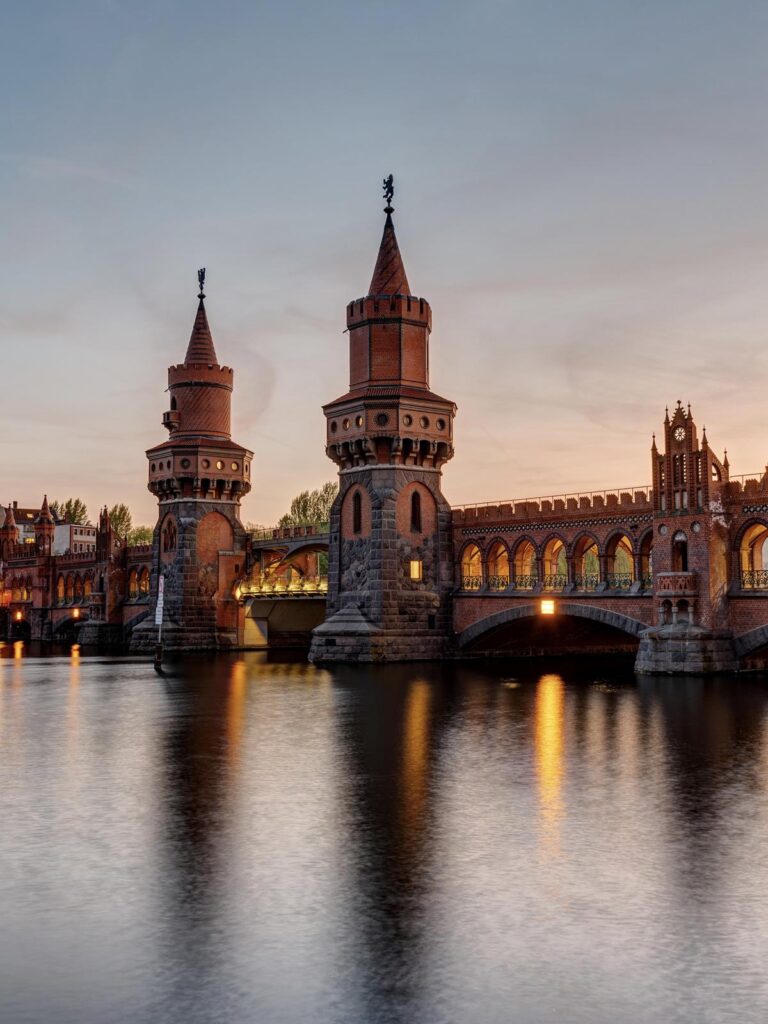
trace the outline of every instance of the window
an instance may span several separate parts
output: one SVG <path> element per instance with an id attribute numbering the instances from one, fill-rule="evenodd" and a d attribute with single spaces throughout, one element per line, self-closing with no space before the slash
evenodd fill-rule
<path id="1" fill-rule="evenodd" d="M 353 498 L 353 522 L 352 531 L 355 535 L 361 533 L 362 529 L 362 506 L 361 495 L 359 491 L 355 491 Z"/>
<path id="2" fill-rule="evenodd" d="M 423 562 L 420 560 L 410 560 L 409 570 L 410 569 L 409 575 L 412 581 L 421 581 L 423 577 Z"/>
<path id="3" fill-rule="evenodd" d="M 411 498 L 411 531 L 420 533 L 422 530 L 421 503 L 421 497 L 418 491 L 413 491 Z"/>

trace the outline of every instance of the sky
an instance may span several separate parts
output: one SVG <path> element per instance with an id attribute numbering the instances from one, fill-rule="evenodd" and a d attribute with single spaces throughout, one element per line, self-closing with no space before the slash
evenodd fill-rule
<path id="1" fill-rule="evenodd" d="M 99 505 L 127 501 L 136 522 L 155 523 L 155 501 L 146 489 L 146 448 L 165 440 L 167 366 L 183 359 L 196 310 L 197 267 L 207 267 L 206 305 L 220 361 L 235 368 L 233 439 L 254 451 L 253 490 L 242 506 L 243 520 L 271 525 L 299 491 L 332 479 L 321 406 L 345 390 L 348 377 L 345 305 L 367 289 L 383 226 L 381 178 L 395 173 L 395 224 L 411 288 L 432 304 L 431 387 L 458 402 L 454 460 L 444 468 L 444 491 L 452 504 L 649 483 L 651 433 L 661 429 L 665 406 L 687 401 L 718 454 L 727 446 L 733 474 L 757 471 L 768 461 L 765 394 L 768 381 L 768 4 L 735 0 L 548 0 L 249 2 L 38 1 L 3 5 L 0 69 L 0 499 L 35 506 L 43 497 L 81 496 L 95 519 Z"/>

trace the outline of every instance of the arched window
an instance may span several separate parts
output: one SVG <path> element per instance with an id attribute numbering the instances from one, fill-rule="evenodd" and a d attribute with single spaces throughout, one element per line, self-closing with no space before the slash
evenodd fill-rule
<path id="1" fill-rule="evenodd" d="M 418 491 L 414 491 L 411 496 L 411 531 L 420 533 L 422 529 L 421 502 L 421 496 Z"/>
<path id="2" fill-rule="evenodd" d="M 150 588 L 150 574 L 147 567 L 143 567 L 140 572 L 138 578 L 138 591 L 139 597 L 144 598 L 148 597 Z"/>
<path id="3" fill-rule="evenodd" d="M 498 540 L 491 547 L 487 557 L 488 585 L 491 590 L 505 590 L 509 584 L 509 556 L 506 546 Z"/>
<path id="4" fill-rule="evenodd" d="M 176 550 L 177 538 L 176 526 L 173 519 L 169 519 L 163 528 L 162 535 L 162 546 L 164 553 Z"/>
<path id="5" fill-rule="evenodd" d="M 83 588 L 84 596 L 87 600 L 91 596 L 92 590 L 92 578 L 89 573 L 85 578 Z"/>
<path id="6" fill-rule="evenodd" d="M 590 591 L 595 589 L 600 581 L 600 566 L 598 546 L 592 536 L 582 536 L 577 540 L 574 550 L 574 574 L 573 585 L 580 590 Z"/>
<path id="7" fill-rule="evenodd" d="M 677 531 L 673 538 L 673 548 L 672 555 L 673 571 L 678 572 L 684 572 L 688 571 L 688 552 L 687 537 L 683 531 Z"/>
<path id="8" fill-rule="evenodd" d="M 668 625 L 671 623 L 672 615 L 672 604 L 670 600 L 666 600 L 662 602 L 659 613 L 660 625 Z"/>
<path id="9" fill-rule="evenodd" d="M 129 574 L 128 587 L 128 597 L 133 600 L 137 599 L 139 594 L 137 568 L 132 568 Z"/>
<path id="10" fill-rule="evenodd" d="M 176 411 L 177 409 L 177 401 L 175 397 L 173 397 L 172 396 L 170 405 L 171 411 Z"/>
<path id="11" fill-rule="evenodd" d="M 537 583 L 537 566 L 536 551 L 531 541 L 524 540 L 515 548 L 514 567 L 514 584 L 516 589 L 532 589 Z"/>
<path id="12" fill-rule="evenodd" d="M 480 589 L 482 582 L 482 559 L 480 549 L 474 544 L 469 544 L 465 548 L 462 554 L 461 563 L 461 585 L 463 590 L 475 590 Z"/>
<path id="13" fill-rule="evenodd" d="M 768 589 L 768 527 L 761 523 L 756 523 L 748 528 L 743 535 L 739 551 L 741 575 L 741 586 L 746 589 Z"/>
<path id="14" fill-rule="evenodd" d="M 353 519 L 352 530 L 353 534 L 359 534 L 362 530 L 362 501 L 360 491 L 355 491 L 353 495 Z"/>
<path id="15" fill-rule="evenodd" d="M 567 562 L 564 544 L 559 538 L 551 538 L 545 546 L 543 554 L 544 589 L 549 590 L 563 589 L 567 582 Z"/>
<path id="16" fill-rule="evenodd" d="M 67 602 L 72 602 L 74 599 L 74 578 L 72 574 L 68 574 L 66 581 L 66 598 Z"/>
<path id="17" fill-rule="evenodd" d="M 612 538 L 608 545 L 607 552 L 607 586 L 613 589 L 629 589 L 634 581 L 634 564 L 632 544 L 631 540 L 627 535 L 622 534 Z"/>
<path id="18" fill-rule="evenodd" d="M 66 592 L 64 575 L 59 575 L 57 579 L 56 590 L 57 598 L 57 602 L 61 604 L 65 601 Z"/>
<path id="19" fill-rule="evenodd" d="M 74 587 L 74 598 L 77 603 L 81 602 L 83 597 L 83 585 L 82 580 L 79 574 L 75 576 Z"/>

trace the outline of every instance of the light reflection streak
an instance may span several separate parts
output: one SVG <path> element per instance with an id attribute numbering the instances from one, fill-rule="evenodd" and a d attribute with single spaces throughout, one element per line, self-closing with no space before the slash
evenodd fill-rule
<path id="1" fill-rule="evenodd" d="M 76 757 L 76 753 L 79 731 L 79 708 L 80 664 L 80 644 L 73 644 L 70 653 L 70 661 L 69 684 L 67 702 L 67 747 L 70 760 Z"/>
<path id="2" fill-rule="evenodd" d="M 428 730 L 429 708 L 431 697 L 431 686 L 424 680 L 415 680 L 409 688 L 405 711 L 405 719 L 403 737 L 403 820 L 406 832 L 417 831 L 422 827 L 428 787 L 428 763 L 429 741 Z"/>
<path id="3" fill-rule="evenodd" d="M 235 771 L 239 765 L 240 746 L 241 742 L 247 675 L 246 660 L 240 659 L 233 664 L 229 684 L 227 707 L 227 753 L 230 770 Z"/>
<path id="4" fill-rule="evenodd" d="M 535 757 L 539 788 L 540 818 L 544 853 L 554 856 L 559 852 L 559 831 L 564 812 L 562 789 L 564 773 L 564 708 L 565 696 L 563 679 L 558 675 L 548 673 L 539 680 L 536 692 L 534 730 Z"/>

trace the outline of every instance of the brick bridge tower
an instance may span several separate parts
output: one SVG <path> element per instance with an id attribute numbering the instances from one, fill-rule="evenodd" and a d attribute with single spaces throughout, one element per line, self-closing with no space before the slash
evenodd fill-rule
<path id="1" fill-rule="evenodd" d="M 643 634 L 635 669 L 644 674 L 676 672 L 697 673 L 733 670 L 737 667 L 727 609 L 728 567 L 728 537 L 723 500 L 729 474 L 727 459 L 720 461 L 710 446 L 704 429 L 700 440 L 689 404 L 686 411 L 679 400 L 670 418 L 668 409 L 664 423 L 663 451 L 658 451 L 655 439 L 652 447 L 653 525 L 654 626 Z"/>
<path id="2" fill-rule="evenodd" d="M 450 508 L 441 492 L 442 465 L 452 457 L 455 404 L 431 392 L 429 385 L 429 339 L 432 315 L 428 301 L 412 296 L 391 217 L 392 178 L 385 182 L 386 216 L 382 240 L 368 294 L 346 306 L 350 370 L 349 391 L 323 408 L 327 423 L 326 453 L 339 467 L 340 490 L 331 512 L 327 620 L 314 630 L 310 659 L 314 661 L 434 659 L 444 652 L 451 633 L 450 597 L 453 587 Z"/>
<path id="3" fill-rule="evenodd" d="M 164 577 L 163 643 L 170 649 L 210 649 L 231 646 L 237 643 L 238 604 L 231 592 L 235 581 L 245 568 L 246 534 L 239 518 L 240 500 L 250 489 L 252 453 L 231 440 L 232 369 L 219 364 L 205 310 L 203 289 L 205 270 L 199 272 L 199 304 L 184 362 L 168 369 L 169 410 L 163 414 L 163 423 L 170 435 L 168 441 L 147 451 L 150 491 L 158 498 L 159 515 L 153 538 L 153 567 L 151 585 L 150 616 L 133 631 L 131 649 L 148 648 L 156 637 L 154 618 L 160 574 Z"/>

